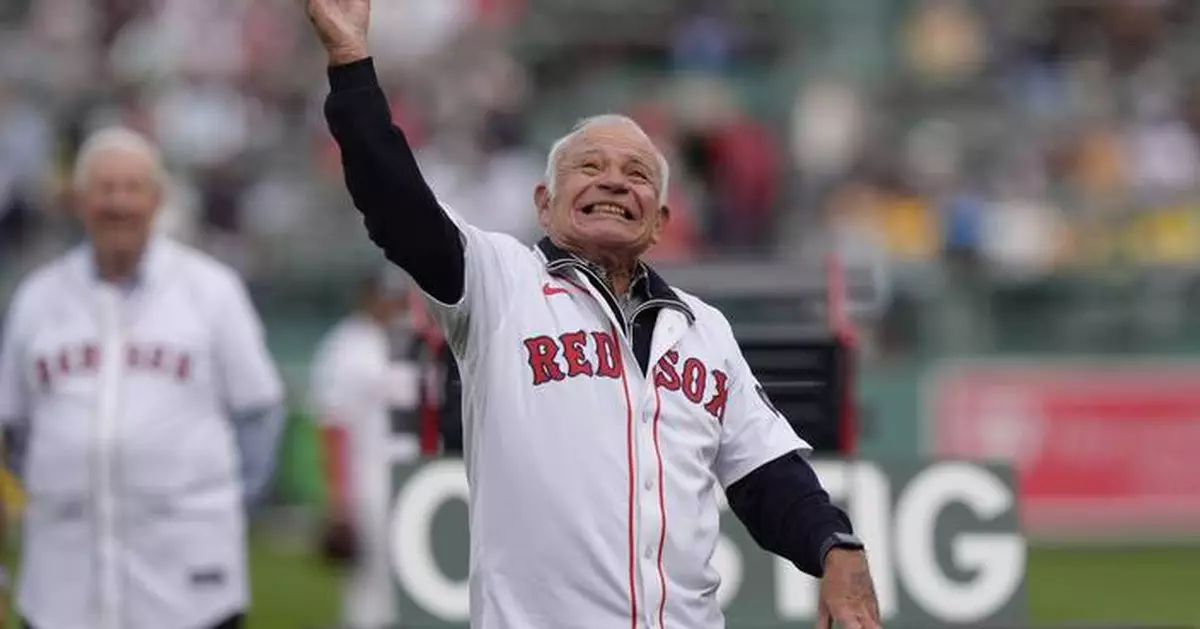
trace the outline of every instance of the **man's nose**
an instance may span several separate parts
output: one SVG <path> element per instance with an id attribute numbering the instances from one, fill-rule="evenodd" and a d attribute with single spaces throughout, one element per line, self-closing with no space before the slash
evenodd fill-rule
<path id="1" fill-rule="evenodd" d="M 607 192 L 618 194 L 623 194 L 629 190 L 629 185 L 621 174 L 610 171 L 606 173 L 598 183 L 598 187 Z"/>
<path id="2" fill-rule="evenodd" d="M 108 198 L 109 205 L 113 210 L 124 212 L 136 211 L 145 204 L 145 199 L 140 195 L 131 191 L 127 192 L 121 191 L 115 193 Z"/>

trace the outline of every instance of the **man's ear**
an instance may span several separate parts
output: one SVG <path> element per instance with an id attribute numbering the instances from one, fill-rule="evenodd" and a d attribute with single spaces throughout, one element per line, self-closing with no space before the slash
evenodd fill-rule
<path id="1" fill-rule="evenodd" d="M 157 217 L 161 210 L 163 203 L 166 199 L 166 191 L 164 185 L 155 185 L 153 190 L 154 206 L 154 216 Z"/>
<path id="2" fill-rule="evenodd" d="M 663 231 L 668 225 L 671 219 L 671 211 L 668 205 L 665 204 L 659 207 L 656 223 L 651 235 L 652 239 L 652 244 L 657 244 Z"/>
<path id="3" fill-rule="evenodd" d="M 551 195 L 547 186 L 543 183 L 540 183 L 535 187 L 533 196 L 538 216 L 539 222 L 543 228 L 547 227 L 548 222 L 551 202 Z"/>

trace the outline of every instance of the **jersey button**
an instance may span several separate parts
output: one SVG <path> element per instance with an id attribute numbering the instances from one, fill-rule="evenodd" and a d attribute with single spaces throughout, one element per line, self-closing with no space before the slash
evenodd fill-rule
<path id="1" fill-rule="evenodd" d="M 647 478 L 644 482 L 644 487 L 647 491 L 651 491 L 653 488 L 653 481 Z"/>
<path id="2" fill-rule="evenodd" d="M 652 559 L 654 552 L 653 546 L 647 546 L 644 551 L 644 557 L 647 559 Z"/>

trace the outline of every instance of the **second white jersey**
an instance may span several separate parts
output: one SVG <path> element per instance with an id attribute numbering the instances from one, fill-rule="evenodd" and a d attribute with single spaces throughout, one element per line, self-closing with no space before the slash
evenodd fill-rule
<path id="1" fill-rule="evenodd" d="M 418 435 L 392 434 L 389 424 L 389 410 L 414 410 L 419 402 L 419 372 L 413 361 L 392 361 L 387 331 L 379 324 L 361 313 L 344 318 L 321 340 L 313 361 L 311 380 L 312 401 L 321 425 L 342 427 L 347 432 L 349 443 L 349 488 L 352 513 L 365 555 L 345 583 L 343 599 L 343 621 L 350 628 L 391 626 L 396 620 L 395 596 L 389 560 L 387 525 L 392 465 L 398 462 L 411 462 L 420 456 Z"/>
<path id="2" fill-rule="evenodd" d="M 97 281 L 89 249 L 83 247 L 35 272 L 18 289 L 6 319 L 0 366 L 0 422 L 20 422 L 28 429 L 28 448 L 23 471 L 27 499 L 17 607 L 37 627 L 72 629 L 184 629 L 214 623 L 248 606 L 242 478 L 232 415 L 281 403 L 283 387 L 265 346 L 261 324 L 240 279 L 229 269 L 202 254 L 166 240 L 154 240 L 144 256 L 138 284 L 127 291 Z"/>
<path id="3" fill-rule="evenodd" d="M 585 276 L 585 264 L 566 253 L 526 247 L 510 237 L 480 231 L 456 219 L 464 235 L 466 264 L 465 294 L 457 304 L 442 304 L 426 296 L 456 355 L 462 373 L 465 450 L 470 496 L 472 626 L 476 629 L 639 627 L 715 628 L 725 626 L 716 591 L 720 578 L 711 563 L 720 530 L 717 493 L 763 464 L 789 452 L 810 450 L 768 401 L 746 363 L 725 317 L 697 298 L 677 290 L 663 306 L 653 332 L 648 374 L 640 368 L 623 317 L 612 311 L 605 296 Z"/>
<path id="4" fill-rule="evenodd" d="M 393 435 L 389 425 L 389 410 L 413 410 L 419 403 L 419 374 L 415 362 L 392 360 L 387 330 L 362 315 L 352 315 L 339 322 L 321 341 L 314 356 L 311 377 L 312 402 L 321 424 L 344 427 L 350 435 L 352 475 L 357 507 L 381 514 L 385 513 L 390 480 L 390 464 L 397 459 L 414 460 L 420 453 L 416 435 Z"/>

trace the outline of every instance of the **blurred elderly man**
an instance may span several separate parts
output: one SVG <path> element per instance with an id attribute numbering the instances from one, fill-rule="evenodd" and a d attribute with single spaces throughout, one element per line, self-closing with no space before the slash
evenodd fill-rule
<path id="1" fill-rule="evenodd" d="M 670 164 L 641 128 L 626 117 L 608 115 L 587 119 L 552 146 L 544 179 L 532 192 L 532 207 L 547 236 L 532 249 L 507 236 L 481 230 L 442 206 L 421 175 L 403 132 L 393 124 L 366 45 L 370 0 L 308 0 L 308 14 L 328 54 L 330 89 L 325 115 L 340 149 L 347 187 L 373 241 L 420 286 L 462 373 L 465 455 L 470 501 L 470 594 L 472 626 L 478 629 L 604 627 L 717 629 L 724 626 L 713 559 L 719 533 L 718 489 L 759 544 L 821 579 L 819 624 L 852 629 L 877 629 L 880 617 L 864 547 L 844 512 L 832 504 L 804 455 L 812 451 L 773 406 L 745 361 L 727 319 L 712 306 L 671 286 L 642 260 L 672 217 L 666 203 Z"/>
<path id="2" fill-rule="evenodd" d="M 196 251 L 152 234 L 166 176 L 156 147 L 133 131 L 114 127 L 92 135 L 81 148 L 74 174 L 79 214 L 88 242 L 32 273 L 19 285 L 6 319 L 0 355 L 0 423 L 25 437 L 8 462 L 23 482 L 27 494 L 17 606 L 26 626 L 41 629 L 159 629 L 240 626 L 248 603 L 245 508 L 256 501 L 268 482 L 283 419 L 282 384 L 265 346 L 261 323 L 241 280 L 231 269 Z"/>

